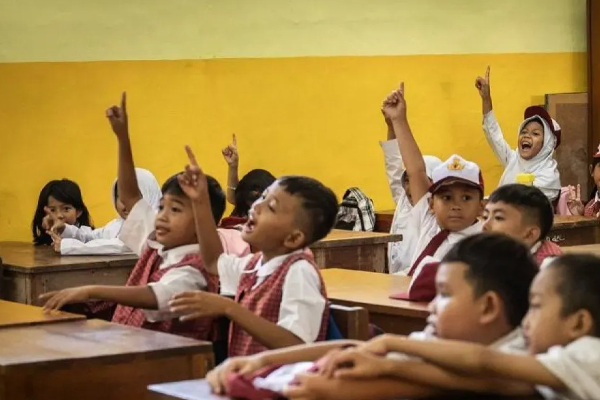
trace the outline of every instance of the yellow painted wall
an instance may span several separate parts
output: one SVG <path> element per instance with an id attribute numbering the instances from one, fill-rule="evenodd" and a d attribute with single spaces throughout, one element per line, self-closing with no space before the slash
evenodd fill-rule
<path id="1" fill-rule="evenodd" d="M 226 166 L 219 151 L 237 132 L 243 172 L 256 166 L 268 169 L 277 175 L 295 173 L 315 176 L 333 187 L 340 196 L 347 187 L 357 185 L 373 198 L 377 209 L 392 208 L 378 141 L 386 137 L 378 105 L 400 79 L 405 79 L 412 128 L 424 152 L 444 157 L 456 152 L 481 164 L 490 192 L 503 172 L 485 142 L 480 126 L 480 101 L 472 83 L 488 64 L 492 64 L 492 87 L 497 114 L 511 144 L 515 143 L 516 129 L 525 106 L 542 103 L 544 93 L 586 91 L 585 19 L 581 17 L 584 0 L 481 1 L 459 0 L 345 2 L 306 2 L 315 8 L 306 10 L 294 2 L 258 0 L 250 10 L 245 1 L 173 1 L 167 10 L 162 2 L 129 2 L 117 11 L 118 4 L 91 5 L 63 0 L 52 9 L 47 2 L 26 0 L 0 3 L 0 38 L 11 32 L 13 39 L 0 43 L 0 155 L 0 240 L 30 240 L 28 226 L 39 190 L 50 179 L 68 177 L 79 182 L 97 225 L 113 218 L 109 189 L 116 172 L 116 145 L 104 116 L 104 109 L 119 100 L 120 90 L 128 90 L 135 163 L 152 170 L 161 182 L 185 164 L 184 143 L 192 144 L 207 171 L 225 184 Z M 188 32 L 205 37 L 199 42 L 174 43 Z M 191 9 L 205 15 L 202 28 L 194 28 Z M 413 20 L 409 26 L 394 25 L 389 6 L 397 12 L 397 16 L 400 21 Z M 473 13 L 476 8 L 490 19 L 487 30 Z M 217 59 L 210 38 L 223 44 Z M 249 43 L 240 33 L 241 29 L 258 42 Z M 444 35 L 452 38 L 440 46 L 436 39 Z M 131 23 L 126 36 L 121 30 L 129 19 Z M 169 28 L 175 34 L 172 41 L 165 35 Z M 40 17 L 31 14 L 37 5 Z M 541 26 L 555 26 L 542 33 Z"/>

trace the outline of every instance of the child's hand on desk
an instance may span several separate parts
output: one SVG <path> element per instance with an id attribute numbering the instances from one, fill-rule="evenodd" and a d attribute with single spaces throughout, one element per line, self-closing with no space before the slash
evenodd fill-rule
<path id="1" fill-rule="evenodd" d="M 386 99 L 383 104 L 382 110 L 384 114 L 384 117 L 389 119 L 392 121 L 396 120 L 399 121 L 404 121 L 408 118 L 406 113 L 407 107 L 406 102 L 404 96 L 404 82 L 401 82 L 399 88 L 391 93 Z"/>
<path id="2" fill-rule="evenodd" d="M 230 168 L 237 168 L 239 164 L 239 157 L 237 149 L 237 143 L 235 134 L 233 134 L 232 143 L 223 149 L 222 152 L 224 158 Z"/>
<path id="3" fill-rule="evenodd" d="M 197 162 L 194 154 L 190 147 L 186 145 L 185 149 L 190 163 L 185 168 L 185 172 L 179 175 L 178 176 L 178 181 L 185 194 L 193 201 L 197 201 L 205 199 L 208 199 L 208 190 L 206 177 Z"/>
<path id="4" fill-rule="evenodd" d="M 334 360 L 336 367 L 333 377 L 337 378 L 346 379 L 371 379 L 384 376 L 389 369 L 388 360 L 384 357 L 376 355 L 367 351 L 356 349 L 349 349 L 336 355 Z"/>
<path id="5" fill-rule="evenodd" d="M 128 135 L 128 119 L 126 105 L 126 92 L 123 92 L 122 95 L 120 107 L 118 106 L 113 106 L 106 110 L 106 115 L 111 125 L 113 131 L 118 138 L 127 137 Z"/>
<path id="6" fill-rule="evenodd" d="M 169 303 L 170 307 L 170 312 L 181 315 L 180 320 L 185 321 L 204 317 L 213 316 L 226 315 L 229 309 L 236 302 L 219 294 L 202 291 L 192 291 L 190 292 L 185 292 L 175 295 Z"/>
<path id="7" fill-rule="evenodd" d="M 39 296 L 40 300 L 45 302 L 44 307 L 43 307 L 45 311 L 58 310 L 67 304 L 84 302 L 90 299 L 89 290 L 88 286 L 79 287 L 49 292 Z"/>
<path id="8" fill-rule="evenodd" d="M 263 358 L 258 355 L 252 356 L 230 358 L 207 374 L 206 379 L 215 394 L 226 394 L 226 383 L 228 376 L 234 373 L 238 373 L 244 375 L 254 372 L 266 366 Z"/>
<path id="9" fill-rule="evenodd" d="M 570 185 L 568 186 L 569 192 L 568 200 L 567 201 L 567 205 L 572 215 L 584 215 L 584 209 L 585 207 L 581 200 L 581 188 L 579 184 L 575 187 Z"/>
<path id="10" fill-rule="evenodd" d="M 318 374 L 300 374 L 295 377 L 294 382 L 285 389 L 283 395 L 289 399 L 298 400 L 325 400 L 331 397 L 328 395 L 335 395 L 337 391 L 335 386 L 343 383 L 339 380 L 333 380 Z"/>
<path id="11" fill-rule="evenodd" d="M 477 89 L 482 99 L 488 99 L 491 97 L 490 88 L 490 67 L 488 66 L 486 70 L 485 77 L 477 77 L 475 82 L 475 86 Z"/>

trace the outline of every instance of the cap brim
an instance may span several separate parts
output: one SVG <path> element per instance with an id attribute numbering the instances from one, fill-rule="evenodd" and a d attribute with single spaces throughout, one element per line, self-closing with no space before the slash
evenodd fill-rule
<path id="1" fill-rule="evenodd" d="M 456 184 L 461 184 L 473 187 L 482 191 L 483 193 L 483 189 L 482 185 L 478 184 L 466 179 L 458 177 L 447 177 L 437 182 L 430 186 L 429 191 L 432 194 L 439 190 L 441 187 L 448 186 Z"/>

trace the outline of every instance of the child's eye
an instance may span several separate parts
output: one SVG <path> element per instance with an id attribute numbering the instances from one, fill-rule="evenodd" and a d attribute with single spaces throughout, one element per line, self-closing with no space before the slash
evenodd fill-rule
<path id="1" fill-rule="evenodd" d="M 497 216 L 494 218 L 494 220 L 499 221 L 504 221 L 505 219 L 503 217 Z"/>
<path id="2" fill-rule="evenodd" d="M 451 200 L 450 199 L 450 196 L 448 195 L 443 195 L 442 198 L 442 200 L 447 201 Z"/>
<path id="3" fill-rule="evenodd" d="M 463 201 L 470 201 L 473 197 L 469 195 L 465 195 L 464 197 L 463 195 Z"/>
<path id="4" fill-rule="evenodd" d="M 164 209 L 164 205 L 159 205 L 159 209 L 158 207 L 159 211 L 165 210 Z"/>

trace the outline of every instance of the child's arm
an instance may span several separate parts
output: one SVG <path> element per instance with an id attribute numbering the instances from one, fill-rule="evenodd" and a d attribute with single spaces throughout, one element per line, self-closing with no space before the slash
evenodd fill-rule
<path id="1" fill-rule="evenodd" d="M 142 197 L 138 187 L 131 147 L 128 126 L 128 117 L 126 107 L 126 93 L 123 91 L 120 107 L 116 106 L 112 106 L 107 110 L 106 115 L 117 138 L 118 142 L 118 188 L 119 198 L 125 206 L 127 210 L 132 210 L 134 206 Z"/>
<path id="2" fill-rule="evenodd" d="M 234 133 L 233 136 L 232 143 L 230 144 L 224 149 L 222 151 L 223 156 L 228 165 L 227 188 L 227 195 L 226 193 L 227 200 L 230 204 L 235 205 L 235 191 L 239 182 L 238 172 L 239 162 L 239 156 L 237 150 L 237 145 L 236 136 Z"/>
<path id="3" fill-rule="evenodd" d="M 515 154 L 506 141 L 493 111 L 490 86 L 490 67 L 488 66 L 486 70 L 485 78 L 479 77 L 476 80 L 475 85 L 482 99 L 483 125 L 484 132 L 489 143 L 500 162 L 505 166 L 509 163 L 511 159 Z"/>
<path id="4" fill-rule="evenodd" d="M 84 286 L 45 293 L 38 298 L 45 303 L 44 309 L 49 310 L 58 310 L 67 304 L 85 302 L 89 300 L 102 300 L 112 302 L 131 307 L 147 309 L 157 309 L 157 300 L 151 288 L 147 286 Z"/>
<path id="5" fill-rule="evenodd" d="M 404 161 L 407 173 L 410 178 L 409 183 L 413 201 L 416 204 L 428 191 L 430 184 L 422 154 L 417 143 L 414 138 L 409 125 L 406 112 L 406 102 L 404 96 L 404 83 L 402 82 L 398 90 L 394 91 L 385 101 L 383 110 L 385 114 L 392 122 L 396 135 L 402 158 Z"/>
<path id="6" fill-rule="evenodd" d="M 84 243 L 75 239 L 63 238 L 60 242 L 60 255 L 112 255 L 132 253 L 132 251 L 120 240 L 116 238 L 110 239 L 95 239 Z"/>
<path id="7" fill-rule="evenodd" d="M 402 159 L 394 131 L 392 121 L 386 117 L 383 111 L 384 104 L 382 107 L 382 111 L 387 127 L 387 141 L 380 143 L 382 149 L 384 154 L 384 160 L 388 182 L 394 201 L 397 204 L 401 199 L 403 193 L 401 177 L 404 171 Z"/>

